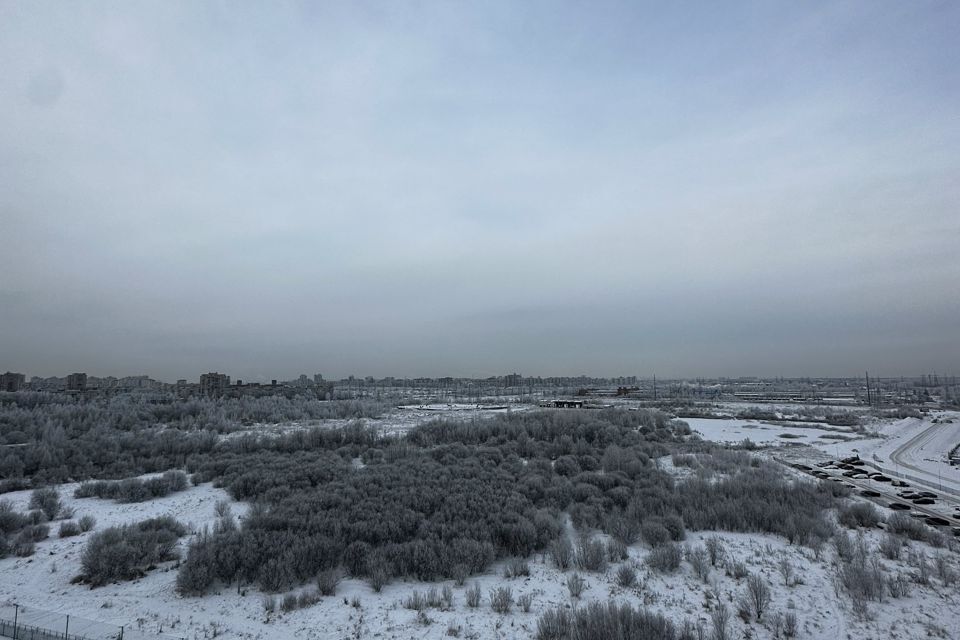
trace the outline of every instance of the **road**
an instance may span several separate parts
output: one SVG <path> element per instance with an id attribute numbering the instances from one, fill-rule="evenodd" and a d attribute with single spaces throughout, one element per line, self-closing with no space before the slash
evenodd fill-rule
<path id="1" fill-rule="evenodd" d="M 940 462 L 960 440 L 960 423 L 945 424 L 938 423 L 931 425 L 890 453 L 890 459 L 894 464 L 915 472 L 913 481 L 923 480 L 926 485 L 950 496 L 954 499 L 960 501 L 960 486 L 954 480 L 955 468 Z M 913 464 L 918 460 L 926 460 L 937 465 L 938 473 L 931 473 L 930 468 Z M 888 468 L 882 470 L 895 476 L 900 475 L 899 470 L 892 471 Z"/>
<path id="2" fill-rule="evenodd" d="M 897 496 L 895 492 L 904 490 L 903 488 L 893 487 L 888 483 L 881 483 L 870 480 L 854 479 L 842 476 L 840 471 L 831 469 L 825 469 L 814 467 L 811 472 L 802 472 L 812 476 L 814 471 L 822 471 L 835 478 L 852 485 L 862 490 L 867 490 L 879 493 L 881 497 L 872 499 L 882 506 L 889 507 L 889 503 L 896 502 L 908 505 L 911 512 L 918 512 L 930 516 L 942 518 L 949 522 L 951 527 L 960 527 L 960 518 L 953 517 L 953 508 L 957 503 L 951 504 L 939 498 L 936 505 L 915 505 L 911 502 Z M 778 459 L 781 463 L 792 467 L 792 463 Z"/>

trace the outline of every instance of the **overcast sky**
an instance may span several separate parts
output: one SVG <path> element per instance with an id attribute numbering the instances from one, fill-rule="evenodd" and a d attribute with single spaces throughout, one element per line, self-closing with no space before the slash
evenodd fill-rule
<path id="1" fill-rule="evenodd" d="M 48 2 L 0 0 L 0 367 L 35 375 L 144 373 L 170 380 L 216 369 L 250 381 L 318 372 L 328 375 L 488 375 L 516 371 L 529 375 L 822 375 L 960 373 L 960 2 L 944 1 L 622 3 L 614 2 Z"/>

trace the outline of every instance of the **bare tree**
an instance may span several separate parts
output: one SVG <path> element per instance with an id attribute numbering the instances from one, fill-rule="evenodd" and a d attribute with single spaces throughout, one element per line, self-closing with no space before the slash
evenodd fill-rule
<path id="1" fill-rule="evenodd" d="M 784 581 L 784 585 L 789 587 L 790 585 L 794 570 L 793 566 L 789 561 L 786 556 L 782 556 L 778 565 L 778 570 Z"/>
<path id="2" fill-rule="evenodd" d="M 756 620 L 760 621 L 771 600 L 771 591 L 765 580 L 760 576 L 756 574 L 752 574 L 747 579 L 747 596 L 754 613 Z"/>

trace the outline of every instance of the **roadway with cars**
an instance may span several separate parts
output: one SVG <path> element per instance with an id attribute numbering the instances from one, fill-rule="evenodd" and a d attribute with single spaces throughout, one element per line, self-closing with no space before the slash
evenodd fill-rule
<path id="1" fill-rule="evenodd" d="M 937 503 L 933 505 L 915 505 L 910 500 L 899 497 L 896 492 L 907 490 L 917 489 L 917 487 L 894 487 L 888 482 L 879 482 L 868 479 L 857 479 L 843 476 L 840 469 L 831 469 L 779 460 L 780 462 L 809 475 L 816 477 L 816 472 L 821 472 L 830 477 L 821 479 L 846 483 L 861 490 L 860 496 L 873 500 L 882 506 L 889 508 L 891 503 L 900 503 L 909 506 L 909 513 L 917 512 L 929 517 L 941 518 L 948 522 L 951 528 L 960 527 L 960 519 L 954 515 L 955 502 L 952 506 L 943 500 L 943 496 L 938 493 Z M 872 491 L 880 496 L 864 496 L 861 491 Z M 927 490 L 927 487 L 919 487 L 920 490 Z M 869 462 L 863 459 L 864 466 Z"/>

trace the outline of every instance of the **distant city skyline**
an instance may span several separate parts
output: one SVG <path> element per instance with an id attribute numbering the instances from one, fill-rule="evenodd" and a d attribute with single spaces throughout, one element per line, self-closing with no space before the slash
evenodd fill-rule
<path id="1" fill-rule="evenodd" d="M 960 2 L 847 0 L 749 3 L 527 2 L 441 3 L 0 1 L 0 347 L 0 368 L 32 374 L 139 372 L 167 381 L 215 370 L 257 382 L 294 374 L 485 377 L 506 372 L 680 377 L 916 375 L 960 368 Z"/>

